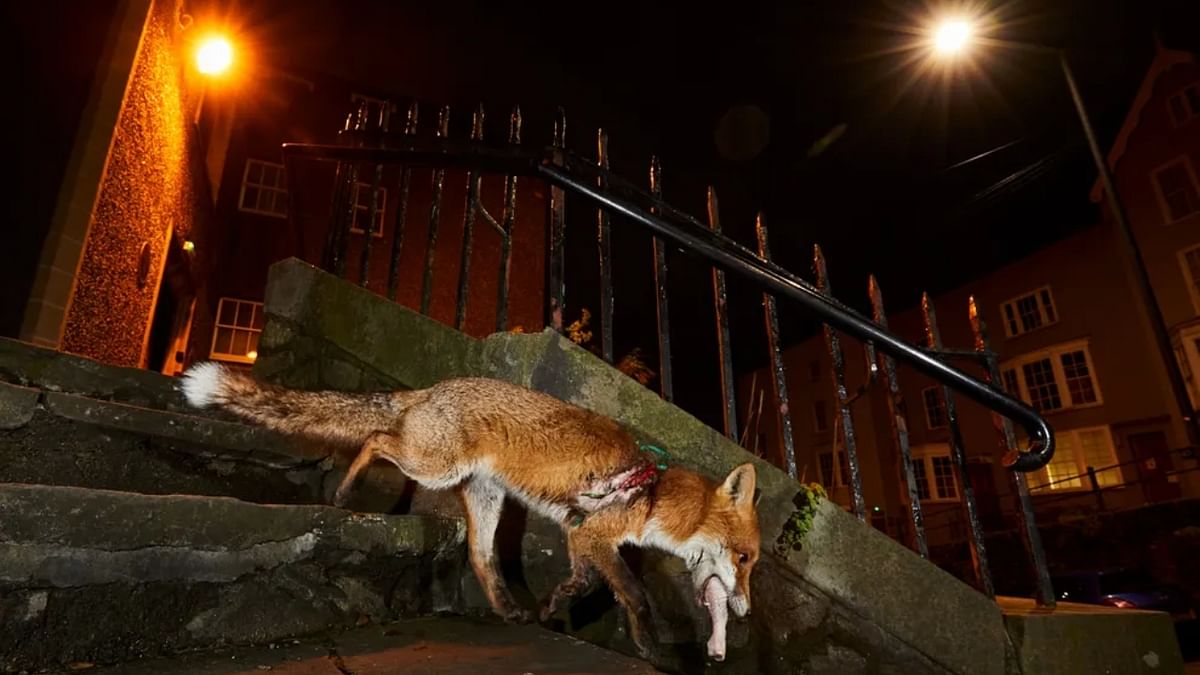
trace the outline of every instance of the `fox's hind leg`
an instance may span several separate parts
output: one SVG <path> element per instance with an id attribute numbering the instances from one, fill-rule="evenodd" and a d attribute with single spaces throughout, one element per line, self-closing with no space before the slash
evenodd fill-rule
<path id="1" fill-rule="evenodd" d="M 397 444 L 398 440 L 393 436 L 381 432 L 377 432 L 369 436 L 351 465 L 335 493 L 333 504 L 340 508 L 345 506 L 355 485 L 361 474 L 365 471 L 376 456 L 385 450 Z"/>
<path id="2" fill-rule="evenodd" d="M 569 609 L 575 600 L 589 594 L 598 586 L 599 576 L 595 567 L 586 557 L 578 554 L 577 548 L 572 538 L 568 532 L 567 542 L 571 563 L 572 576 L 557 585 L 550 595 L 545 598 L 541 604 L 539 617 L 542 622 L 546 622 L 559 611 Z"/>
<path id="3" fill-rule="evenodd" d="M 460 492 L 468 520 L 468 540 L 470 561 L 477 577 L 494 611 L 508 623 L 526 623 L 533 619 L 532 613 L 518 605 L 505 584 L 495 551 L 495 536 L 503 508 L 505 494 L 502 488 L 485 478 L 476 477 L 462 484 Z"/>

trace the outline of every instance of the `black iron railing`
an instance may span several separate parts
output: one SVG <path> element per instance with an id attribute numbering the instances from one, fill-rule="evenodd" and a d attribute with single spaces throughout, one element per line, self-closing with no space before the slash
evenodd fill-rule
<path id="1" fill-rule="evenodd" d="M 970 482 L 954 396 L 959 393 L 993 411 L 1004 465 L 1010 469 L 1021 512 L 1020 519 L 1041 605 L 1053 605 L 1054 600 L 1024 475 L 1046 465 L 1054 453 L 1054 433 L 1034 409 L 1002 391 L 996 354 L 990 350 L 986 330 L 972 300 L 970 316 L 976 340 L 971 350 L 951 350 L 942 345 L 934 308 L 927 296 L 923 303 L 927 340 L 922 348 L 889 333 L 879 284 L 870 279 L 871 318 L 863 316 L 833 297 L 822 251 L 814 246 L 815 285 L 771 262 L 766 225 L 760 215 L 757 225 L 757 254 L 722 234 L 715 191 L 708 189 L 708 223 L 703 223 L 663 201 L 659 159 L 652 159 L 648 192 L 608 170 L 608 137 L 600 130 L 594 160 L 566 150 L 566 117 L 559 109 L 549 148 L 521 145 L 521 115 L 512 113 L 507 144 L 487 144 L 483 137 L 483 108 L 474 111 L 469 141 L 449 138 L 449 109 L 441 108 L 433 137 L 418 135 L 416 104 L 411 105 L 402 133 L 391 132 L 388 107 L 376 114 L 364 107 L 350 116 L 337 144 L 284 143 L 285 165 L 306 159 L 336 162 L 337 175 L 323 265 L 340 276 L 346 276 L 349 234 L 357 204 L 358 177 L 364 168 L 372 178 L 368 224 L 376 222 L 383 167 L 401 167 L 386 293 L 395 300 L 412 170 L 430 169 L 432 180 L 420 307 L 428 315 L 435 276 L 434 262 L 446 170 L 468 171 L 461 264 L 456 297 L 455 325 L 461 329 L 467 307 L 473 227 L 478 219 L 488 224 L 501 239 L 496 330 L 505 330 L 518 178 L 535 178 L 548 186 L 546 218 L 546 325 L 564 331 L 566 196 L 596 210 L 600 290 L 600 352 L 609 363 L 613 361 L 612 215 L 647 231 L 652 235 L 661 395 L 672 400 L 671 347 L 664 243 L 669 242 L 701 258 L 712 267 L 725 431 L 736 442 L 738 432 L 724 274 L 733 273 L 751 281 L 762 291 L 785 469 L 794 477 L 798 476 L 787 399 L 787 378 L 779 339 L 777 298 L 802 307 L 824 322 L 825 343 L 834 366 L 833 382 L 855 516 L 864 521 L 866 516 L 851 404 L 862 394 L 847 391 L 842 333 L 862 341 L 868 361 L 868 388 L 881 379 L 889 402 L 893 441 L 900 456 L 900 477 L 909 501 L 914 551 L 929 556 L 908 439 L 907 412 L 897 377 L 897 362 L 911 367 L 943 385 L 952 452 L 970 532 L 972 557 L 980 591 L 994 595 L 982 533 Z M 479 185 L 485 173 L 505 176 L 505 198 L 502 216 L 497 220 L 482 204 Z M 361 251 L 358 279 L 367 286 L 371 245 L 367 236 Z M 1030 441 L 1024 452 L 1017 447 L 1012 421 L 1021 425 Z M 980 379 L 951 364 L 963 360 L 984 372 Z"/>

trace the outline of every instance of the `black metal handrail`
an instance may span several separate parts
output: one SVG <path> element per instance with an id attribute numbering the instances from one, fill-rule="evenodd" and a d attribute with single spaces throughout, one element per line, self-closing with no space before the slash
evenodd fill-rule
<path id="1" fill-rule="evenodd" d="M 831 326 L 865 342 L 986 407 L 1022 425 L 1030 442 L 1025 453 L 1012 447 L 1002 460 L 1005 467 L 1024 472 L 1040 469 L 1050 461 L 1055 450 L 1053 432 L 1043 417 L 1027 404 L 949 364 L 944 359 L 960 355 L 916 347 L 881 327 L 851 308 L 821 292 L 805 280 L 774 263 L 766 261 L 747 248 L 709 228 L 692 217 L 631 185 L 620 176 L 556 147 L 538 151 L 520 147 L 494 148 L 450 140 L 437 140 L 427 148 L 401 147 L 373 147 L 292 143 L 283 144 L 284 157 L 375 164 L 400 164 L 411 167 L 476 169 L 512 175 L 537 176 L 622 215 L 729 272 L 740 274 L 766 290 L 796 301 Z M 607 181 L 607 189 L 597 183 L 601 176 Z"/>

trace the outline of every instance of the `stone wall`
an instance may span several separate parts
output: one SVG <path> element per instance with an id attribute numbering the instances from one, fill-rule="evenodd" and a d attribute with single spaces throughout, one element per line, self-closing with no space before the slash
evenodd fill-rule
<path id="1" fill-rule="evenodd" d="M 265 302 L 268 318 L 255 371 L 261 377 L 295 387 L 351 389 L 420 388 L 454 376 L 486 375 L 537 389 L 621 421 L 642 439 L 669 449 L 674 461 L 717 478 L 745 460 L 757 464 L 764 555 L 753 580 L 755 610 L 751 620 L 730 626 L 729 656 L 721 672 L 902 673 L 1002 673 L 1006 658 L 1006 639 L 999 609 L 983 596 L 827 502 L 817 505 L 804 545 L 779 555 L 771 552 L 796 510 L 802 487 L 770 465 L 754 458 L 713 430 L 557 334 L 497 334 L 478 341 L 294 259 L 273 266 Z M 651 590 L 660 639 L 674 646 L 663 665 L 688 670 L 701 665 L 709 621 L 693 599 L 681 561 L 652 552 L 632 551 L 629 559 Z M 562 535 L 556 525 L 512 508 L 504 521 L 501 548 L 508 572 L 539 598 L 568 573 Z M 399 512 L 406 510 L 457 513 L 453 495 L 416 490 L 386 466 L 376 465 L 368 475 L 369 490 L 356 496 L 355 508 Z M 562 627 L 587 640 L 629 651 L 610 598 L 600 592 L 574 609 Z M 477 608 L 486 606 L 470 579 L 465 597 Z"/>

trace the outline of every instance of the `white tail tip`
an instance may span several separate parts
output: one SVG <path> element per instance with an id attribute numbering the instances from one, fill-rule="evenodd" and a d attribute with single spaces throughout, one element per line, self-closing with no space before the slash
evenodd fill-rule
<path id="1" fill-rule="evenodd" d="M 194 365 L 182 377 L 181 388 L 185 398 L 190 405 L 202 408 L 212 403 L 218 394 L 224 378 L 225 370 L 220 364 L 213 362 L 205 362 Z"/>

